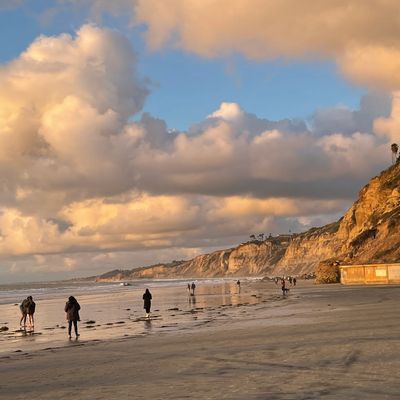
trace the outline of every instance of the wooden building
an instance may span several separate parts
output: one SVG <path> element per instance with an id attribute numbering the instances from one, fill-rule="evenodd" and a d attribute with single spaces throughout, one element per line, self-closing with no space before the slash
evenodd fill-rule
<path id="1" fill-rule="evenodd" d="M 392 264 L 373 264 L 351 265 L 344 265 L 340 266 L 340 275 L 342 284 L 400 284 L 400 263 L 394 263 Z"/>

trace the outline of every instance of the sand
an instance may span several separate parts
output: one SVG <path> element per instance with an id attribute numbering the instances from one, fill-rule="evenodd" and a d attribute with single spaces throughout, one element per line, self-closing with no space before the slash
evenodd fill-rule
<path id="1" fill-rule="evenodd" d="M 69 342 L 62 347 L 15 353 L 4 353 L 0 361 L 0 399 L 7 399 L 264 399 L 398 399 L 400 390 L 400 326 L 398 315 L 400 288 L 396 286 L 345 287 L 338 285 L 324 286 L 300 285 L 284 299 L 263 301 L 253 304 L 221 306 L 234 312 L 199 324 L 184 330 L 162 331 L 141 336 L 95 342 L 82 340 Z M 263 293 L 273 289 L 270 283 L 257 283 L 247 290 Z M 142 321 L 151 332 L 151 322 Z"/>

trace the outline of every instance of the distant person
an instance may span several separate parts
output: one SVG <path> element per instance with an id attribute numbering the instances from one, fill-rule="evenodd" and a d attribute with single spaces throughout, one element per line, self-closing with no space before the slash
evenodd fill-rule
<path id="1" fill-rule="evenodd" d="M 144 304 L 144 308 L 146 312 L 146 318 L 150 318 L 151 303 L 152 297 L 151 293 L 150 293 L 149 289 L 146 289 L 145 293 L 143 295 Z"/>
<path id="2" fill-rule="evenodd" d="M 293 281 L 293 286 L 296 286 L 297 280 L 294 276 Z"/>
<path id="3" fill-rule="evenodd" d="M 26 325 L 26 321 L 28 313 L 27 306 L 28 302 L 29 302 L 28 298 L 27 298 L 23 300 L 19 307 L 22 315 L 20 321 L 20 325 L 24 327 L 25 329 Z"/>
<path id="4" fill-rule="evenodd" d="M 76 337 L 80 336 L 78 332 L 78 321 L 80 321 L 79 311 L 81 307 L 75 298 L 76 297 L 70 296 L 67 303 L 66 302 L 65 309 L 64 309 L 67 315 L 66 315 L 68 322 L 68 330 L 69 338 L 73 337 L 71 335 L 72 325 L 73 323 L 74 327 Z"/>
<path id="5" fill-rule="evenodd" d="M 292 278 L 293 277 L 289 276 L 289 282 L 291 286 L 292 284 Z"/>
<path id="6" fill-rule="evenodd" d="M 282 294 L 285 295 L 289 290 L 290 289 L 286 288 L 286 282 L 284 278 L 283 280 L 282 278 L 281 283 Z"/>
<path id="7" fill-rule="evenodd" d="M 189 283 L 187 285 L 188 292 L 190 295 L 191 289 L 191 287 Z"/>
<path id="8" fill-rule="evenodd" d="M 192 292 L 193 297 L 195 293 L 195 290 L 196 286 L 194 282 L 192 282 L 191 286 Z"/>
<path id="9" fill-rule="evenodd" d="M 28 316 L 29 320 L 29 324 L 32 329 L 34 328 L 34 315 L 36 307 L 36 305 L 34 301 L 33 300 L 32 296 L 30 296 L 26 299 L 28 300 L 27 304 L 26 309 Z"/>
<path id="10" fill-rule="evenodd" d="M 238 292 L 240 293 L 241 287 L 241 283 L 239 279 L 236 283 L 238 288 Z"/>

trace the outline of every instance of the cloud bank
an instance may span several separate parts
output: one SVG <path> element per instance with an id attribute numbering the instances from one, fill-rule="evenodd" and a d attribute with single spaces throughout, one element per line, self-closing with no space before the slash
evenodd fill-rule
<path id="1" fill-rule="evenodd" d="M 293 0 L 173 0 L 166 2 L 155 0 L 138 0 L 131 3 L 132 13 L 138 22 L 147 25 L 146 39 L 151 49 L 157 49 L 166 45 L 183 49 L 207 57 L 217 57 L 240 53 L 251 59 L 293 58 L 329 58 L 335 61 L 342 72 L 355 82 L 389 90 L 398 90 L 400 86 L 400 25 L 398 21 L 399 5 L 396 0 L 379 1 L 335 0 L 323 2 L 316 0 L 297 1 Z"/>

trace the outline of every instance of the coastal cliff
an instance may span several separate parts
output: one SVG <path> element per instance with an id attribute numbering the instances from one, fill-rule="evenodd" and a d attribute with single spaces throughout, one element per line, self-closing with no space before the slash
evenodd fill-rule
<path id="1" fill-rule="evenodd" d="M 242 244 L 235 248 L 217 251 L 208 254 L 200 255 L 188 261 L 175 261 L 171 263 L 154 265 L 131 270 L 117 270 L 111 271 L 96 278 L 97 282 L 110 282 L 141 278 L 163 278 L 186 277 L 210 277 L 260 275 L 271 273 L 277 262 L 282 256 L 286 250 L 289 244 L 289 237 L 278 237 L 276 238 L 270 238 L 263 241 L 255 241 Z"/>
<path id="2" fill-rule="evenodd" d="M 313 228 L 303 233 L 289 236 L 281 236 L 268 238 L 262 241 L 254 241 L 242 244 L 234 248 L 217 251 L 199 256 L 187 261 L 178 261 L 130 270 L 115 270 L 98 277 L 96 281 L 116 281 L 140 278 L 207 277 L 234 276 L 252 276 L 293 274 L 297 275 L 313 273 L 317 264 L 331 260 L 340 263 L 350 264 L 380 262 L 399 262 L 400 255 L 400 163 L 397 163 L 375 177 L 360 191 L 358 199 L 339 221 L 317 228 Z"/>
<path id="3" fill-rule="evenodd" d="M 359 193 L 358 199 L 338 222 L 319 228 L 312 229 L 293 238 L 289 247 L 274 269 L 274 273 L 302 273 L 312 271 L 319 262 L 331 259 L 343 264 L 398 262 L 400 258 L 400 163 L 397 163 L 372 179 Z"/>

